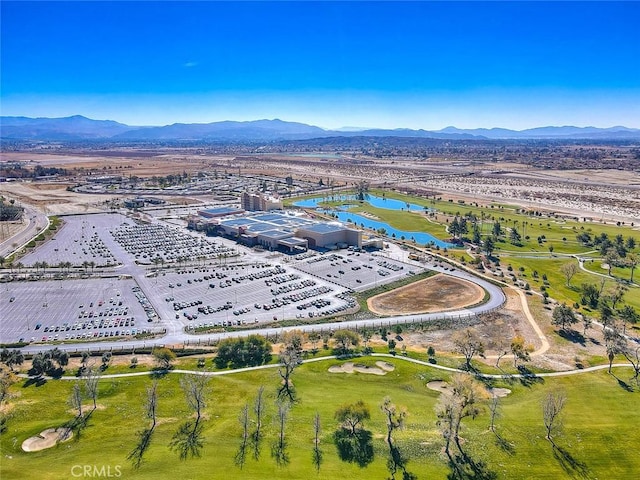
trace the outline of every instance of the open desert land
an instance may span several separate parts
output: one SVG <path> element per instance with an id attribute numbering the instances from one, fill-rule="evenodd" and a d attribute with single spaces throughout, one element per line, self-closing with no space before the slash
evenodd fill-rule
<path id="1" fill-rule="evenodd" d="M 389 160 L 358 155 L 358 165 L 318 156 L 160 154 L 119 152 L 113 155 L 43 155 L 41 164 L 73 171 L 63 179 L 2 183 L 1 194 L 58 217 L 43 237 L 5 261 L 0 310 L 2 343 L 21 346 L 28 358 L 6 377 L 16 379 L 0 409 L 6 426 L 2 435 L 3 473 L 12 478 L 70 477 L 73 462 L 106 466 L 128 478 L 150 478 L 171 467 L 186 478 L 205 468 L 215 478 L 230 475 L 309 477 L 347 474 L 357 479 L 389 475 L 383 418 L 379 413 L 385 394 L 410 413 L 406 427 L 397 437 L 406 472 L 443 477 L 448 471 L 435 411 L 457 373 L 473 373 L 483 385 L 477 420 L 465 422 L 463 440 L 472 470 L 489 478 L 600 477 L 614 472 L 622 479 L 639 469 L 632 458 L 616 463 L 601 442 L 611 421 L 621 427 L 625 451 L 639 439 L 628 417 L 639 391 L 631 363 L 621 350 L 613 353 L 613 373 L 608 375 L 608 339 L 597 308 L 581 303 L 581 284 L 595 284 L 605 298 L 620 294 L 617 303 L 640 311 L 640 288 L 624 261 L 609 269 L 597 248 L 577 241 L 577 234 L 621 236 L 629 259 L 639 251 L 639 201 L 634 172 L 599 171 L 585 179 L 586 170 L 543 170 L 520 164 L 438 160 L 427 165 L 420 159 Z M 481 218 L 479 237 L 487 240 L 495 222 L 502 224 L 493 255 L 474 245 L 437 247 L 365 228 L 365 236 L 383 235 L 385 248 L 378 251 L 308 252 L 296 255 L 250 249 L 229 239 L 186 230 L 186 218 L 201 206 L 235 205 L 241 187 L 273 183 L 290 176 L 298 190 L 286 201 L 287 207 L 306 197 L 322 200 L 326 213 L 306 209 L 319 216 L 344 210 L 404 231 L 430 233 L 438 240 L 451 241 L 450 225 L 462 216 Z M 176 429 L 192 418 L 182 401 L 180 378 L 191 372 L 210 373 L 201 434 L 186 462 L 177 462 Z M 350 462 L 336 446 L 335 409 L 364 398 L 371 412 L 369 454 Z M 290 380 L 298 399 L 286 410 L 286 463 L 268 453 L 278 438 L 276 397 L 282 383 L 278 366 L 292 330 L 299 330 L 304 360 Z M 257 333 L 272 342 L 272 356 L 252 372 L 216 366 L 220 344 Z M 242 457 L 241 405 L 254 405 L 260 388 L 265 386 L 267 424 L 257 453 Z M 566 427 L 555 448 L 548 444 L 538 410 L 543 399 L 560 391 L 567 397 Z M 85 397 L 82 416 L 68 404 L 87 364 L 101 370 L 96 407 Z M 142 177 L 135 191 L 74 191 L 91 176 L 116 175 Z M 189 182 L 214 169 L 225 174 L 208 180 L 211 191 L 194 193 L 197 181 L 179 192 L 163 192 L 151 177 L 188 174 Z M 143 443 L 142 400 L 152 383 L 148 375 L 158 378 L 158 425 L 149 444 Z M 33 374 L 34 359 L 54 348 L 71 355 L 53 379 Z M 354 185 L 367 181 L 370 196 L 418 205 L 398 211 L 354 200 Z M 459 334 L 469 330 L 483 347 L 467 366 L 461 354 Z M 565 302 L 577 311 L 576 323 L 563 330 L 553 323 L 553 310 Z M 121 203 L 136 194 L 162 198 L 167 204 L 130 211 Z M 167 369 L 159 369 L 155 351 L 166 345 L 182 356 Z M 491 417 L 491 392 L 499 392 L 502 411 L 496 432 L 486 429 Z M 616 319 L 631 347 L 638 341 L 637 323 Z M 312 440 L 314 412 L 321 414 L 320 462 Z M 338 339 L 345 329 L 358 338 L 346 348 Z M 569 282 L 561 272 L 567 263 L 577 267 Z M 38 161 L 38 154 L 20 154 L 13 159 Z M 514 228 L 523 233 L 520 243 L 509 238 Z M 35 409 L 46 413 L 36 418 L 28 413 Z M 445 393 L 429 389 L 437 381 Z M 523 459 L 538 457 L 536 465 Z"/>

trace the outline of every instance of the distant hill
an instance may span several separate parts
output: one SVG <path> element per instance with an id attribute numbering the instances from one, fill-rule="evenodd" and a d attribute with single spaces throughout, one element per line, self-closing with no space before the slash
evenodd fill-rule
<path id="1" fill-rule="evenodd" d="M 563 138 L 567 139 L 572 138 L 596 139 L 607 138 L 640 138 L 640 129 L 633 129 L 621 126 L 607 128 L 564 126 L 559 127 L 555 126 L 540 127 L 519 131 L 500 128 L 484 129 L 460 129 L 450 126 L 438 131 L 438 133 L 457 134 L 467 134 L 475 136 L 480 136 L 491 139 L 526 139 Z"/>
<path id="2" fill-rule="evenodd" d="M 276 119 L 272 120 L 262 120 L 242 122 L 226 121 L 203 124 L 182 124 L 178 123 L 161 127 L 152 127 L 131 130 L 117 135 L 113 139 L 142 140 L 193 140 L 266 141 L 290 139 L 303 139 L 327 136 L 327 132 L 321 128 L 300 123 L 290 122 Z"/>
<path id="3" fill-rule="evenodd" d="M 93 120 L 80 115 L 69 117 L 57 118 L 0 117 L 0 137 L 5 138 L 45 140 L 61 140 L 110 138 L 131 129 L 132 127 L 110 120 Z"/>
<path id="4" fill-rule="evenodd" d="M 452 126 L 435 131 L 408 129 L 361 129 L 349 126 L 338 130 L 326 130 L 316 126 L 280 120 L 228 121 L 189 124 L 179 123 L 156 127 L 130 126 L 110 120 L 94 120 L 78 115 L 68 117 L 56 118 L 0 117 L 0 137 L 7 139 L 46 140 L 91 140 L 110 139 L 116 141 L 161 141 L 184 140 L 243 142 L 267 142 L 289 140 L 304 140 L 331 137 L 397 137 L 455 140 L 518 139 L 640 139 L 640 130 L 619 126 L 607 128 L 562 126 L 548 126 L 519 131 L 501 128 L 458 129 Z"/>

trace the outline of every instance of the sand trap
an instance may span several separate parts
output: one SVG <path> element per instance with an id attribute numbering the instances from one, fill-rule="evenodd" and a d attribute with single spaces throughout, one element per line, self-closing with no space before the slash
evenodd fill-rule
<path id="1" fill-rule="evenodd" d="M 432 381 L 427 383 L 427 388 L 442 393 L 449 392 L 450 390 L 448 384 L 444 381 L 439 380 L 437 381 Z"/>
<path id="2" fill-rule="evenodd" d="M 26 452 L 31 452 L 38 451 L 53 447 L 59 442 L 64 442 L 69 440 L 72 438 L 73 434 L 72 430 L 68 428 L 51 428 L 43 431 L 37 436 L 31 437 L 25 440 L 22 444 L 22 449 Z"/>
<path id="3" fill-rule="evenodd" d="M 336 365 L 329 367 L 328 371 L 331 373 L 346 373 L 350 374 L 355 372 L 360 373 L 379 375 L 386 375 L 386 373 L 395 370 L 394 366 L 386 362 L 378 361 L 376 363 L 377 367 L 372 367 L 360 364 L 355 364 L 352 362 L 346 362 L 341 365 Z"/>
<path id="4" fill-rule="evenodd" d="M 511 393 L 511 389 L 501 388 L 495 388 L 491 389 L 488 389 L 489 393 L 494 397 L 505 397 Z"/>
<path id="5" fill-rule="evenodd" d="M 434 381 L 427 383 L 427 388 L 442 393 L 450 393 L 450 389 L 448 383 L 443 381 Z M 488 393 L 493 397 L 505 397 L 511 393 L 511 389 L 501 388 L 494 388 L 490 389 L 487 389 Z"/>
<path id="6" fill-rule="evenodd" d="M 395 366 L 394 365 L 384 361 L 377 361 L 376 364 L 378 367 L 387 372 L 390 372 L 395 370 Z"/>

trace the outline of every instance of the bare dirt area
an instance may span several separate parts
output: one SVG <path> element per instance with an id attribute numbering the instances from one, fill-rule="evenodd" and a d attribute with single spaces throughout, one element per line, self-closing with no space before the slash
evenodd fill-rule
<path id="1" fill-rule="evenodd" d="M 385 315 L 392 315 L 415 314 L 460 309 L 480 302 L 484 297 L 484 289 L 468 281 L 445 275 L 440 274 L 411 284 L 370 298 L 367 303 L 370 310 L 375 313 Z"/>
<path id="2" fill-rule="evenodd" d="M 516 292 L 506 289 L 505 294 L 508 299 L 501 310 L 479 316 L 479 322 L 471 326 L 478 333 L 485 343 L 486 363 L 495 365 L 495 357 L 507 351 L 513 338 L 518 335 L 522 336 L 528 345 L 535 349 L 539 348 L 540 340 L 523 313 L 519 297 Z M 420 332 L 408 331 L 402 333 L 403 344 L 410 350 L 424 352 L 428 346 L 433 346 L 437 352 L 452 352 L 455 348 L 451 340 L 454 329 L 435 329 Z"/>
<path id="3" fill-rule="evenodd" d="M 105 203 L 114 198 L 118 198 L 121 196 L 103 195 L 81 194 L 67 190 L 69 183 L 37 183 L 14 182 L 4 184 L 2 188 L 8 195 L 24 203 L 35 206 L 43 210 L 46 214 L 51 215 L 90 213 L 100 212 L 105 210 Z"/>
<path id="4" fill-rule="evenodd" d="M 144 177 L 159 176 L 172 174 L 193 173 L 209 168 L 225 166 L 235 157 L 231 156 L 203 156 L 190 154 L 164 153 L 160 151 L 140 151 L 123 149 L 118 151 L 97 153 L 93 152 L 68 154 L 64 153 L 12 152 L 3 153 L 2 159 L 8 162 L 24 162 L 28 165 L 38 165 L 49 167 L 65 168 L 73 173 L 101 173 L 105 175 L 133 175 Z"/>

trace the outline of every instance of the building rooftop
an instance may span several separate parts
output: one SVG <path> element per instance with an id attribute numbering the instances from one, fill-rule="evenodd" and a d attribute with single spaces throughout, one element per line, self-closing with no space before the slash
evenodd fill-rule
<path id="1" fill-rule="evenodd" d="M 327 233 L 336 232 L 346 230 L 349 228 L 337 223 L 315 223 L 317 224 L 302 227 L 303 230 L 315 232 L 320 233 Z"/>

